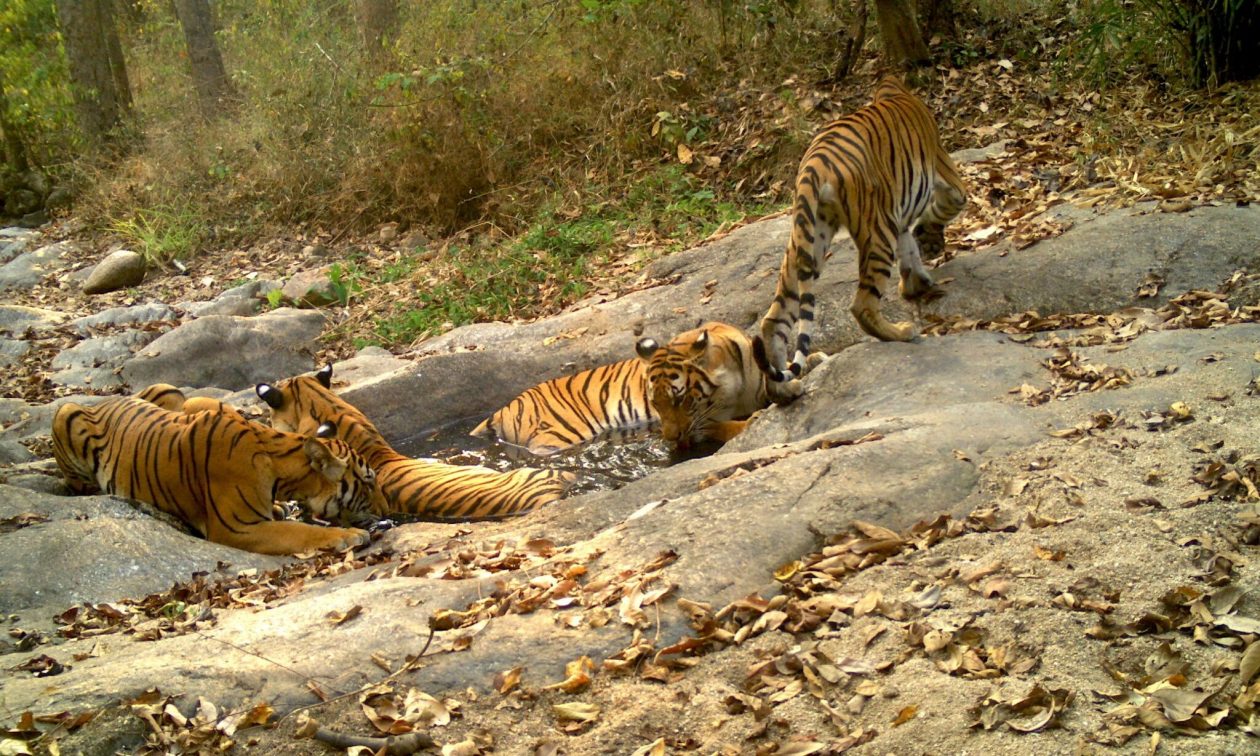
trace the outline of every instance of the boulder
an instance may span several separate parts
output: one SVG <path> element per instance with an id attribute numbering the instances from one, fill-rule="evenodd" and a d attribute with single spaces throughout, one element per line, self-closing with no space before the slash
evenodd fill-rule
<path id="1" fill-rule="evenodd" d="M 234 390 L 250 387 L 259 382 L 310 370 L 325 320 L 319 313 L 283 308 L 256 317 L 210 316 L 192 320 L 158 338 L 122 366 L 122 379 L 131 390 L 137 390 L 153 383 L 163 382 L 192 387 L 215 387 Z"/>
<path id="2" fill-rule="evenodd" d="M 68 324 L 80 335 L 85 335 L 97 329 L 124 326 L 145 325 L 167 321 L 178 321 L 179 317 L 173 308 L 163 303 L 152 302 L 138 305 L 109 308 L 93 314 L 75 319 Z"/>
<path id="3" fill-rule="evenodd" d="M 184 302 L 176 305 L 194 317 L 203 317 L 213 315 L 246 316 L 256 314 L 265 302 L 270 291 L 281 288 L 279 283 L 269 280 L 255 280 L 224 291 L 212 300 L 199 302 Z"/>
<path id="4" fill-rule="evenodd" d="M 49 365 L 55 372 L 50 380 L 57 385 L 80 388 L 105 389 L 122 385 L 122 380 L 118 375 L 118 370 L 136 350 L 153 341 L 158 335 L 156 331 L 140 330 L 128 330 L 118 334 L 87 339 L 59 353 Z"/>
<path id="5" fill-rule="evenodd" d="M 325 266 L 317 269 L 302 271 L 291 277 L 285 284 L 282 291 L 285 301 L 302 308 L 317 308 L 338 302 L 339 298 L 330 276 L 331 266 Z"/>
<path id="6" fill-rule="evenodd" d="M 83 292 L 87 294 L 98 294 L 138 285 L 143 281 L 147 268 L 146 259 L 141 255 L 131 250 L 119 249 L 109 254 L 97 264 L 83 285 Z"/>
<path id="7" fill-rule="evenodd" d="M 44 332 L 64 322 L 67 316 L 60 312 L 39 308 L 16 305 L 0 305 L 0 333 L 6 333 L 12 335 L 23 335 L 28 330 L 33 330 L 37 332 Z"/>

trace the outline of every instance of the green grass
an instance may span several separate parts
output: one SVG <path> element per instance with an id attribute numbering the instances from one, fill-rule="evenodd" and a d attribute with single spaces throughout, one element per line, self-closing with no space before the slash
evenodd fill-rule
<path id="1" fill-rule="evenodd" d="M 109 230 L 118 235 L 150 264 L 164 264 L 173 260 L 189 258 L 197 252 L 207 233 L 207 227 L 201 217 L 189 208 L 165 205 L 154 208 L 139 210 L 127 217 L 113 220 L 109 225 Z"/>

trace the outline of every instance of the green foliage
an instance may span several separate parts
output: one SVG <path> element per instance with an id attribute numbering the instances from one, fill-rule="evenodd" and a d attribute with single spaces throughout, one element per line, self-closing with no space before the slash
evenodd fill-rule
<path id="1" fill-rule="evenodd" d="M 4 119 L 16 131 L 37 163 L 45 165 L 65 159 L 77 145 L 71 112 L 72 102 L 64 60 L 61 54 L 53 0 L 4 0 L 0 5 L 0 106 L 4 110 Z"/>
<path id="2" fill-rule="evenodd" d="M 284 298 L 282 289 L 278 288 L 274 288 L 266 291 L 266 298 L 269 308 L 273 310 L 281 306 Z"/>
<path id="3" fill-rule="evenodd" d="M 109 225 L 109 230 L 121 237 L 151 264 L 164 264 L 176 259 L 186 259 L 195 253 L 207 235 L 206 227 L 203 221 L 190 206 L 163 205 L 155 208 L 138 210 L 128 216 L 114 220 Z"/>
<path id="4" fill-rule="evenodd" d="M 339 304 L 343 306 L 348 305 L 353 295 L 361 293 L 362 287 L 363 272 L 357 264 L 351 262 L 344 265 L 335 262 L 328 271 L 330 287 Z"/>

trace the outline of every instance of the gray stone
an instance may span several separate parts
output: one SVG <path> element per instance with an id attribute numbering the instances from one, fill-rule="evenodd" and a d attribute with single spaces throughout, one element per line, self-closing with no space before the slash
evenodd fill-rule
<path id="1" fill-rule="evenodd" d="M 320 313 L 283 308 L 255 317 L 207 316 L 184 324 L 154 341 L 123 365 L 122 378 L 133 391 L 158 381 L 192 387 L 213 386 L 236 391 L 251 386 L 258 382 L 310 370 L 324 320 Z"/>
<path id="2" fill-rule="evenodd" d="M 298 272 L 285 283 L 283 290 L 284 300 L 298 307 L 313 308 L 322 307 L 337 302 L 338 298 L 329 275 L 331 267 L 327 266 L 316 269 Z"/>
<path id="3" fill-rule="evenodd" d="M 31 236 L 8 237 L 0 237 L 0 264 L 7 263 L 22 253 L 26 251 L 30 243 Z"/>
<path id="4" fill-rule="evenodd" d="M 50 211 L 55 211 L 68 208 L 73 203 L 74 195 L 70 189 L 64 186 L 57 186 L 50 191 L 45 202 L 46 208 Z"/>
<path id="5" fill-rule="evenodd" d="M 30 350 L 30 346 L 28 342 L 0 337 L 0 366 L 7 366 L 15 363 Z"/>
<path id="6" fill-rule="evenodd" d="M 22 335 L 30 328 L 37 332 L 46 331 L 60 324 L 66 320 L 66 315 L 56 311 L 17 305 L 0 305 L 0 333 L 5 333 L 13 335 Z"/>
<path id="7" fill-rule="evenodd" d="M 42 209 L 39 209 L 22 215 L 18 223 L 19 226 L 26 228 L 35 229 L 49 222 L 49 217 L 46 211 Z"/>
<path id="8" fill-rule="evenodd" d="M 55 372 L 51 379 L 56 385 L 102 389 L 123 385 L 117 372 L 136 350 L 148 344 L 159 336 L 155 331 L 129 330 L 119 334 L 87 339 L 60 353 L 52 360 L 50 366 Z"/>
<path id="9" fill-rule="evenodd" d="M 40 203 L 40 198 L 36 193 L 26 189 L 17 189 L 9 192 L 5 195 L 4 208 L 5 213 L 11 216 L 21 216 L 36 210 Z"/>
<path id="10" fill-rule="evenodd" d="M 76 249 L 74 243 L 66 241 L 42 247 L 32 252 L 23 253 L 0 267 L 0 291 L 13 288 L 30 288 L 36 285 L 47 275 L 66 267 L 62 261 L 65 255 Z"/>
<path id="11" fill-rule="evenodd" d="M 214 315 L 239 316 L 248 316 L 256 314 L 267 299 L 268 292 L 281 288 L 280 283 L 269 280 L 256 280 L 225 291 L 210 301 L 181 303 L 177 305 L 194 317 L 204 317 Z"/>
<path id="12" fill-rule="evenodd" d="M 131 250 L 121 249 L 109 254 L 95 266 L 83 285 L 83 292 L 87 294 L 98 294 L 138 285 L 143 281 L 147 270 L 147 263 L 143 256 Z"/>
<path id="13" fill-rule="evenodd" d="M 98 329 L 113 327 L 149 324 L 167 321 L 178 321 L 179 317 L 173 308 L 163 303 L 153 302 L 144 304 L 109 308 L 94 314 L 74 319 L 69 324 L 77 333 L 84 335 Z"/>
<path id="14" fill-rule="evenodd" d="M 0 438 L 0 465 L 9 465 L 28 462 L 36 458 L 26 447 L 16 440 L 7 438 Z"/>

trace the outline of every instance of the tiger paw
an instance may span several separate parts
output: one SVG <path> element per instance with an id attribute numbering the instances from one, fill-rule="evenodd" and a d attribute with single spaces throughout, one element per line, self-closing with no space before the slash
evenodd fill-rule
<path id="1" fill-rule="evenodd" d="M 801 379 L 794 379 L 789 381 L 779 382 L 766 381 L 767 397 L 772 403 L 779 405 L 785 405 L 794 401 L 805 393 Z"/>
<path id="2" fill-rule="evenodd" d="M 944 239 L 944 226 L 930 223 L 924 223 L 917 226 L 913 232 L 915 239 L 919 246 L 921 255 L 927 260 L 938 256 L 944 251 L 945 244 Z"/>
<path id="3" fill-rule="evenodd" d="M 923 298 L 934 298 L 932 293 L 936 292 L 936 296 L 940 296 L 943 292 L 935 284 L 930 275 L 925 272 L 911 271 L 900 278 L 898 286 L 899 292 L 902 298 L 911 301 Z"/>
<path id="4" fill-rule="evenodd" d="M 369 542 L 370 536 L 367 531 L 357 528 L 337 528 L 329 527 L 329 544 L 325 547 L 340 551 L 356 548 Z"/>
<path id="5" fill-rule="evenodd" d="M 896 341 L 903 342 L 912 341 L 917 335 L 917 330 L 913 323 L 906 321 L 894 323 L 888 321 L 876 310 L 868 308 L 855 308 L 852 313 L 862 330 L 868 334 L 882 341 Z"/>
<path id="6" fill-rule="evenodd" d="M 829 354 L 822 352 L 816 351 L 810 353 L 806 359 L 805 368 L 806 375 L 813 370 L 829 358 Z"/>

